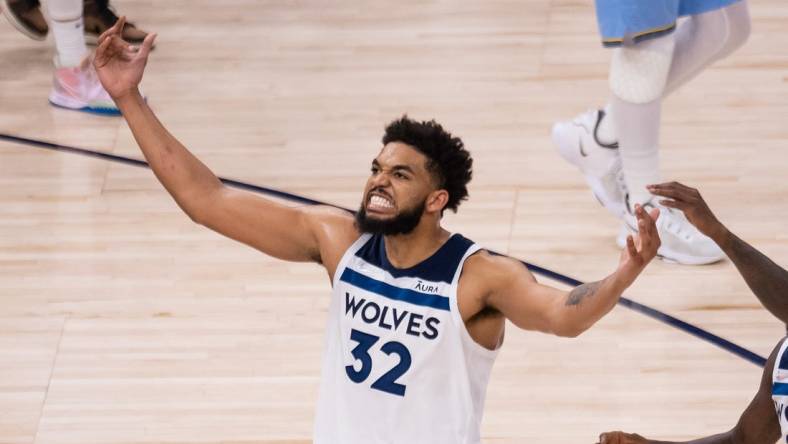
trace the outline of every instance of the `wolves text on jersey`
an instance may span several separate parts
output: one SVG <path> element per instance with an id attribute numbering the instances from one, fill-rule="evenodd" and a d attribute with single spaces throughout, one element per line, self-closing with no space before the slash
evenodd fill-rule
<path id="1" fill-rule="evenodd" d="M 357 297 L 346 292 L 345 313 L 353 318 L 358 318 L 369 325 L 376 325 L 381 328 L 395 331 L 402 330 L 408 335 L 433 340 L 438 337 L 440 320 L 434 317 L 427 317 L 423 315 L 377 303 L 373 301 Z"/>

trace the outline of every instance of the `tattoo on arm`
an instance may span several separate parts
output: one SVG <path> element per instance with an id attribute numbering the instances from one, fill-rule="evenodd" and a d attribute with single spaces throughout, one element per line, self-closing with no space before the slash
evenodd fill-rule
<path id="1" fill-rule="evenodd" d="M 566 306 L 576 306 L 581 304 L 583 300 L 594 296 L 599 288 L 605 280 L 595 282 L 583 284 L 571 290 L 567 298 L 566 302 Z"/>

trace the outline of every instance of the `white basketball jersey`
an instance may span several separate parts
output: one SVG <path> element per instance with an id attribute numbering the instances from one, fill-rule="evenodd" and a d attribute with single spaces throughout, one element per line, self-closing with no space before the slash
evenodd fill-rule
<path id="1" fill-rule="evenodd" d="M 455 233 L 432 257 L 411 268 L 398 270 L 388 262 L 383 236 L 364 234 L 343 255 L 334 277 L 314 434 L 315 444 L 479 444 L 481 422 L 487 382 L 497 352 L 482 347 L 471 338 L 459 313 L 457 302 L 457 284 L 465 259 L 480 249 L 471 241 Z"/>
<path id="2" fill-rule="evenodd" d="M 784 443 L 788 442 L 788 354 L 786 354 L 786 348 L 788 348 L 788 340 L 784 340 L 776 357 L 773 371 L 772 384 L 772 398 L 774 402 L 776 411 L 782 434 L 780 441 Z"/>

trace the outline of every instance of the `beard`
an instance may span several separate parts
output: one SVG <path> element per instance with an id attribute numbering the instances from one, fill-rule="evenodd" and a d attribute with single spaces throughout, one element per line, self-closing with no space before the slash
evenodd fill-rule
<path id="1" fill-rule="evenodd" d="M 417 227 L 424 212 L 426 202 L 423 202 L 414 208 L 409 210 L 405 210 L 394 217 L 390 219 L 382 220 L 369 218 L 367 214 L 363 202 L 355 217 L 355 222 L 357 227 L 361 232 L 366 233 L 384 235 L 392 235 L 407 234 L 413 231 Z"/>

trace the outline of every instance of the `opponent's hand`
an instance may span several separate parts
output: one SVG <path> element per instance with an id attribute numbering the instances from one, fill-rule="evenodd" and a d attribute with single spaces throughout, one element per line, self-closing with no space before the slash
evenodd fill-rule
<path id="1" fill-rule="evenodd" d="M 156 37 L 156 33 L 151 33 L 146 37 L 141 46 L 130 45 L 122 39 L 121 32 L 125 23 L 125 17 L 121 17 L 116 23 L 99 37 L 99 44 L 96 50 L 93 63 L 102 85 L 112 98 L 116 100 L 136 90 L 142 78 L 149 54 Z"/>
<path id="2" fill-rule="evenodd" d="M 702 197 L 698 190 L 674 181 L 674 182 L 650 185 L 647 188 L 652 194 L 667 198 L 659 201 L 662 205 L 682 211 L 686 217 L 700 232 L 716 241 L 723 232 L 724 234 L 725 228 L 719 221 L 710 209 Z"/>
<path id="3" fill-rule="evenodd" d="M 629 278 L 634 279 L 656 255 L 658 249 L 661 243 L 655 223 L 659 215 L 659 209 L 653 208 L 649 214 L 642 206 L 635 204 L 635 213 L 638 225 L 638 231 L 637 236 L 627 235 L 626 246 L 621 254 L 619 266 L 619 271 Z"/>
<path id="4" fill-rule="evenodd" d="M 618 431 L 602 433 L 599 437 L 597 444 L 648 444 L 650 441 L 643 437 L 637 434 L 631 434 Z"/>

